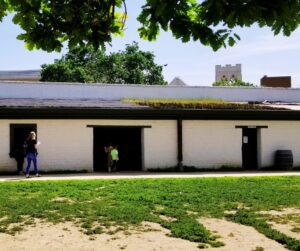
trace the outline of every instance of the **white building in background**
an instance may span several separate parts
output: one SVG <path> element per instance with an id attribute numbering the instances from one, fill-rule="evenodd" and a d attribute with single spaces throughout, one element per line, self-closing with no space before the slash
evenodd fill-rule
<path id="1" fill-rule="evenodd" d="M 39 81 L 40 77 L 40 70 L 10 70 L 8 71 L 0 71 L 0 80 L 13 81 Z"/>
<path id="2" fill-rule="evenodd" d="M 229 80 L 232 79 L 237 79 L 242 80 L 242 73 L 241 64 L 232 65 L 228 64 L 224 65 L 226 66 L 216 65 L 215 68 L 215 81 L 219 81 L 223 79 Z"/>

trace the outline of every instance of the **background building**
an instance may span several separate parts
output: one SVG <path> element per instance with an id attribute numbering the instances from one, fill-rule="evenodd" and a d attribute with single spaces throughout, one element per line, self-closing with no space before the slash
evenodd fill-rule
<path id="1" fill-rule="evenodd" d="M 261 87 L 278 87 L 291 88 L 291 76 L 285 76 L 269 77 L 265 75 L 260 81 L 261 85 Z"/>
<path id="2" fill-rule="evenodd" d="M 222 79 L 230 80 L 231 79 L 237 79 L 242 80 L 242 75 L 241 64 L 232 65 L 228 64 L 224 65 L 226 66 L 216 65 L 215 68 L 215 81 L 219 81 Z"/>
<path id="3" fill-rule="evenodd" d="M 17 71 L 0 71 L 0 80 L 15 81 L 39 81 L 40 77 L 40 70 L 19 70 Z"/>
<path id="4" fill-rule="evenodd" d="M 186 86 L 186 84 L 181 78 L 177 76 L 177 77 L 174 78 L 169 84 L 169 85 L 174 86 Z"/>

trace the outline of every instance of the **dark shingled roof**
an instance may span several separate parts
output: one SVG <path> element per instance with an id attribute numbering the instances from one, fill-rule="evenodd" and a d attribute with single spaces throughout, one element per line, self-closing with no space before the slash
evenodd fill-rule
<path id="1" fill-rule="evenodd" d="M 125 109 L 131 108 L 129 109 L 147 108 L 147 106 L 138 105 L 136 104 L 119 101 L 111 101 L 92 99 L 86 100 L 88 99 L 75 99 L 77 100 L 69 99 L 13 99 L 0 99 L 0 107 L 9 107 L 14 108 L 19 107 L 46 108 L 64 108 L 62 107 L 69 108 L 87 108 L 118 109 L 127 108 Z"/>
<path id="2" fill-rule="evenodd" d="M 118 101 L 111 101 L 95 99 L 45 99 L 0 99 L 0 119 L 157 119 L 161 120 L 174 119 L 211 120 L 279 120 L 300 121 L 300 115 L 299 106 L 287 105 L 286 110 L 282 110 L 280 106 L 275 109 L 270 110 L 224 109 L 215 109 L 167 108 L 157 108 Z"/>

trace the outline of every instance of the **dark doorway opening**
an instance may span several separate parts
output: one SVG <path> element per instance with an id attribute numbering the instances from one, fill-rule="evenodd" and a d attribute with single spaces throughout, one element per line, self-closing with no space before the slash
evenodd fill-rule
<path id="1" fill-rule="evenodd" d="M 258 167 L 258 163 L 257 136 L 257 128 L 243 128 L 242 143 L 242 164 L 244 169 L 249 170 L 257 169 Z"/>
<path id="2" fill-rule="evenodd" d="M 110 144 L 116 144 L 118 147 L 119 156 L 118 169 L 117 171 L 142 171 L 142 147 L 141 136 L 142 128 L 120 127 L 93 127 L 94 133 L 94 172 L 107 172 L 107 155 L 104 150 L 104 147 Z"/>
<path id="3" fill-rule="evenodd" d="M 10 157 L 13 158 L 15 157 L 15 153 L 17 149 L 19 149 L 23 146 L 26 139 L 31 131 L 33 131 L 37 132 L 37 125 L 35 124 L 10 124 Z"/>

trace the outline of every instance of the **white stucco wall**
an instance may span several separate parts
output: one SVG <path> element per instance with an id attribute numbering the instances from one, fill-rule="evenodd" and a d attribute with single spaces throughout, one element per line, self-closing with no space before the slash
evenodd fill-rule
<path id="1" fill-rule="evenodd" d="M 235 128 L 235 126 L 268 126 L 268 128 L 259 129 L 258 136 L 258 159 L 259 167 L 266 167 L 274 165 L 274 155 L 276 150 L 292 150 L 294 159 L 294 166 L 300 166 L 300 149 L 299 145 L 300 139 L 300 122 L 296 121 L 197 121 L 191 120 L 183 122 L 183 164 L 185 165 L 208 168 L 216 168 L 223 165 L 238 166 L 242 166 L 242 129 Z"/>
<path id="2" fill-rule="evenodd" d="M 0 137 L 4 138 L 6 142 L 5 144 L 1 144 L 0 153 L 0 170 L 5 171 L 14 171 L 16 164 L 14 159 L 10 159 L 8 155 L 10 146 L 9 137 L 10 130 L 9 125 L 12 124 L 24 124 L 28 123 L 33 124 L 37 124 L 37 128 L 38 140 L 41 141 L 41 145 L 38 150 L 39 153 L 38 160 L 41 170 L 45 170 L 49 171 L 54 170 L 92 170 L 93 156 L 93 131 L 91 128 L 87 128 L 85 123 L 83 121 L 59 120 L 0 120 Z"/>
<path id="3" fill-rule="evenodd" d="M 19 83 L 0 81 L 0 98 L 22 98 L 45 99 L 92 99 L 115 100 L 119 100 L 125 98 L 167 98 L 171 99 L 210 98 L 221 99 L 229 101 L 265 101 L 300 102 L 300 88 L 268 88 L 222 87 L 198 86 L 154 86 L 132 85 L 91 84 L 61 83 L 51 83 L 47 82 L 43 83 Z"/>
<path id="4" fill-rule="evenodd" d="M 10 130 L 8 121 L 0 121 L 0 136 L 1 140 L 0 149 L 0 171 L 6 171 L 11 170 L 11 167 L 14 166 L 14 170 L 16 170 L 16 166 L 15 161 L 14 159 L 10 159 L 9 156 L 10 148 L 9 150 L 10 144 L 10 138 L 9 134 Z"/>
<path id="5" fill-rule="evenodd" d="M 142 137 L 143 147 L 143 157 L 144 169 L 171 167 L 177 165 L 177 124 L 175 120 L 71 120 L 0 120 L 0 171 L 16 171 L 16 164 L 14 159 L 8 158 L 10 143 L 9 136 L 10 124 L 37 124 L 38 140 L 42 143 L 39 150 L 38 160 L 40 169 L 45 171 L 58 170 L 84 170 L 93 171 L 93 129 L 86 125 L 130 125 L 151 126 L 151 128 L 144 128 Z M 260 167 L 273 166 L 275 150 L 289 149 L 293 151 L 294 161 L 294 166 L 300 166 L 300 149 L 299 145 L 300 139 L 300 121 L 208 121 L 184 120 L 183 125 L 183 164 L 200 168 L 217 168 L 225 165 L 232 166 L 242 166 L 242 129 L 235 128 L 235 126 L 268 126 L 268 128 L 260 129 L 260 138 L 258 146 Z"/>
<path id="6" fill-rule="evenodd" d="M 192 120 L 183 122 L 183 164 L 185 165 L 206 168 L 216 168 L 224 165 L 237 166 L 241 166 L 242 161 L 241 156 L 241 145 L 242 131 L 235 128 L 235 123 L 231 121 L 201 121 Z"/>
<path id="7" fill-rule="evenodd" d="M 39 151 L 38 160 L 40 169 L 45 171 L 58 170 L 84 170 L 93 171 L 93 128 L 87 127 L 87 125 L 149 125 L 153 127 L 143 129 L 144 169 L 151 168 L 174 166 L 177 162 L 176 127 L 176 121 L 146 121 L 140 120 L 136 121 L 130 120 L 0 120 L 0 138 L 3 139 L 0 145 L 0 171 L 12 171 L 16 170 L 16 164 L 14 159 L 9 158 L 9 153 L 10 141 L 9 142 L 10 129 L 9 124 L 37 124 L 37 128 L 38 140 L 42 142 Z"/>
<path id="8" fill-rule="evenodd" d="M 293 154 L 294 162 L 294 166 L 300 167 L 300 121 L 271 121 L 267 123 L 264 123 L 268 125 L 268 129 L 262 129 L 261 133 L 262 145 L 262 162 L 264 166 L 271 166 L 274 162 L 274 155 L 276 150 L 292 150 Z"/>
<path id="9" fill-rule="evenodd" d="M 37 128 L 38 140 L 42 142 L 39 151 L 39 157 L 40 167 L 49 170 L 55 170 L 59 169 L 66 170 L 70 169 L 77 170 L 88 170 L 92 171 L 93 167 L 93 132 L 92 128 L 87 128 L 85 123 L 79 120 L 75 121 L 65 120 L 67 121 L 59 120 L 41 120 L 33 123 L 37 123 Z"/>
<path id="10" fill-rule="evenodd" d="M 174 121 L 151 121 L 152 128 L 144 129 L 144 161 L 145 167 L 149 169 L 154 168 L 172 167 L 177 165 L 177 123 L 174 119 Z"/>

